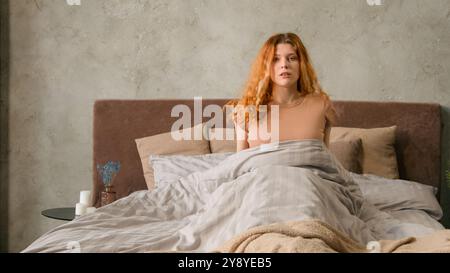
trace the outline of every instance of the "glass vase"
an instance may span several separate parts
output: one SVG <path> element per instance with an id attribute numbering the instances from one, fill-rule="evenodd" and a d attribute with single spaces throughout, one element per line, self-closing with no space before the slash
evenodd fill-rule
<path id="1" fill-rule="evenodd" d="M 109 204 L 115 201 L 116 199 L 116 193 L 114 190 L 113 186 L 106 186 L 104 190 L 101 193 L 101 206 L 104 206 Z"/>

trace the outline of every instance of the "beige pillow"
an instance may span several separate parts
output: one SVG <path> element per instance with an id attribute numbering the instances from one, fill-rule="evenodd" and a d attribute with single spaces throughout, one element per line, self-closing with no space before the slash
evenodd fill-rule
<path id="1" fill-rule="evenodd" d="M 331 127 L 330 138 L 330 143 L 333 141 L 361 138 L 362 142 L 362 172 L 366 174 L 372 174 L 392 179 L 396 179 L 399 178 L 398 168 L 395 147 L 395 136 L 396 126 L 390 126 L 392 127 L 365 129 L 359 128 L 335 127 Z"/>
<path id="2" fill-rule="evenodd" d="M 173 155 L 177 154 L 186 155 L 210 154 L 209 142 L 205 139 L 200 140 L 174 140 L 171 135 L 171 132 L 168 132 L 152 136 L 141 138 L 135 140 L 142 165 L 145 180 L 149 191 L 155 187 L 153 169 L 149 161 L 149 156 L 153 154 L 156 155 Z M 196 130 L 203 130 L 203 124 L 198 125 L 187 129 L 192 138 L 193 139 L 193 132 Z"/>
<path id="3" fill-rule="evenodd" d="M 362 142 L 361 138 L 355 138 L 355 139 L 332 141 L 329 144 L 329 149 L 330 151 L 342 165 L 346 169 L 351 172 L 361 174 L 362 172 Z"/>

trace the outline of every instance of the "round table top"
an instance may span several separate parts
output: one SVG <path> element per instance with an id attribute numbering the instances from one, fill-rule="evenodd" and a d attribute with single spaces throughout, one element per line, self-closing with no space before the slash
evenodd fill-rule
<path id="1" fill-rule="evenodd" d="M 74 219 L 75 217 L 75 207 L 63 207 L 61 208 L 55 208 L 44 210 L 40 213 L 44 216 L 55 219 L 62 220 L 70 221 Z"/>

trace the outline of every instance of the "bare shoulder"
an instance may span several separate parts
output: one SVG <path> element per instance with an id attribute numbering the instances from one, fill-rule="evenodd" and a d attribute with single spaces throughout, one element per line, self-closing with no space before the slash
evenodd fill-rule
<path id="1" fill-rule="evenodd" d="M 328 106 L 332 103 L 331 102 L 328 96 L 324 94 L 317 93 L 313 93 L 308 95 L 307 95 L 309 102 L 310 100 L 313 104 L 318 105 L 325 106 L 325 108 L 330 107 Z"/>

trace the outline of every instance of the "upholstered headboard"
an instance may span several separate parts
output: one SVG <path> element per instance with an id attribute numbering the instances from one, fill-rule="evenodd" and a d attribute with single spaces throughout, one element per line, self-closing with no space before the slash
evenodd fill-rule
<path id="1" fill-rule="evenodd" d="M 114 181 L 114 185 L 118 198 L 126 196 L 132 192 L 147 188 L 144 178 L 140 159 L 136 148 L 135 139 L 170 131 L 172 125 L 179 117 L 171 117 L 171 108 L 178 104 L 184 104 L 193 109 L 195 100 L 101 100 L 96 102 L 94 106 L 93 151 L 93 201 L 95 206 L 99 206 L 100 202 L 99 194 L 103 187 L 96 171 L 97 164 L 103 164 L 110 160 L 121 162 L 121 169 Z M 336 126 L 361 128 L 373 128 L 397 125 L 396 140 L 396 148 L 400 178 L 440 187 L 441 125 L 440 104 L 383 102 L 333 101 L 339 116 L 339 120 Z M 211 99 L 202 101 L 203 108 L 211 104 L 224 105 L 229 99 Z"/>

